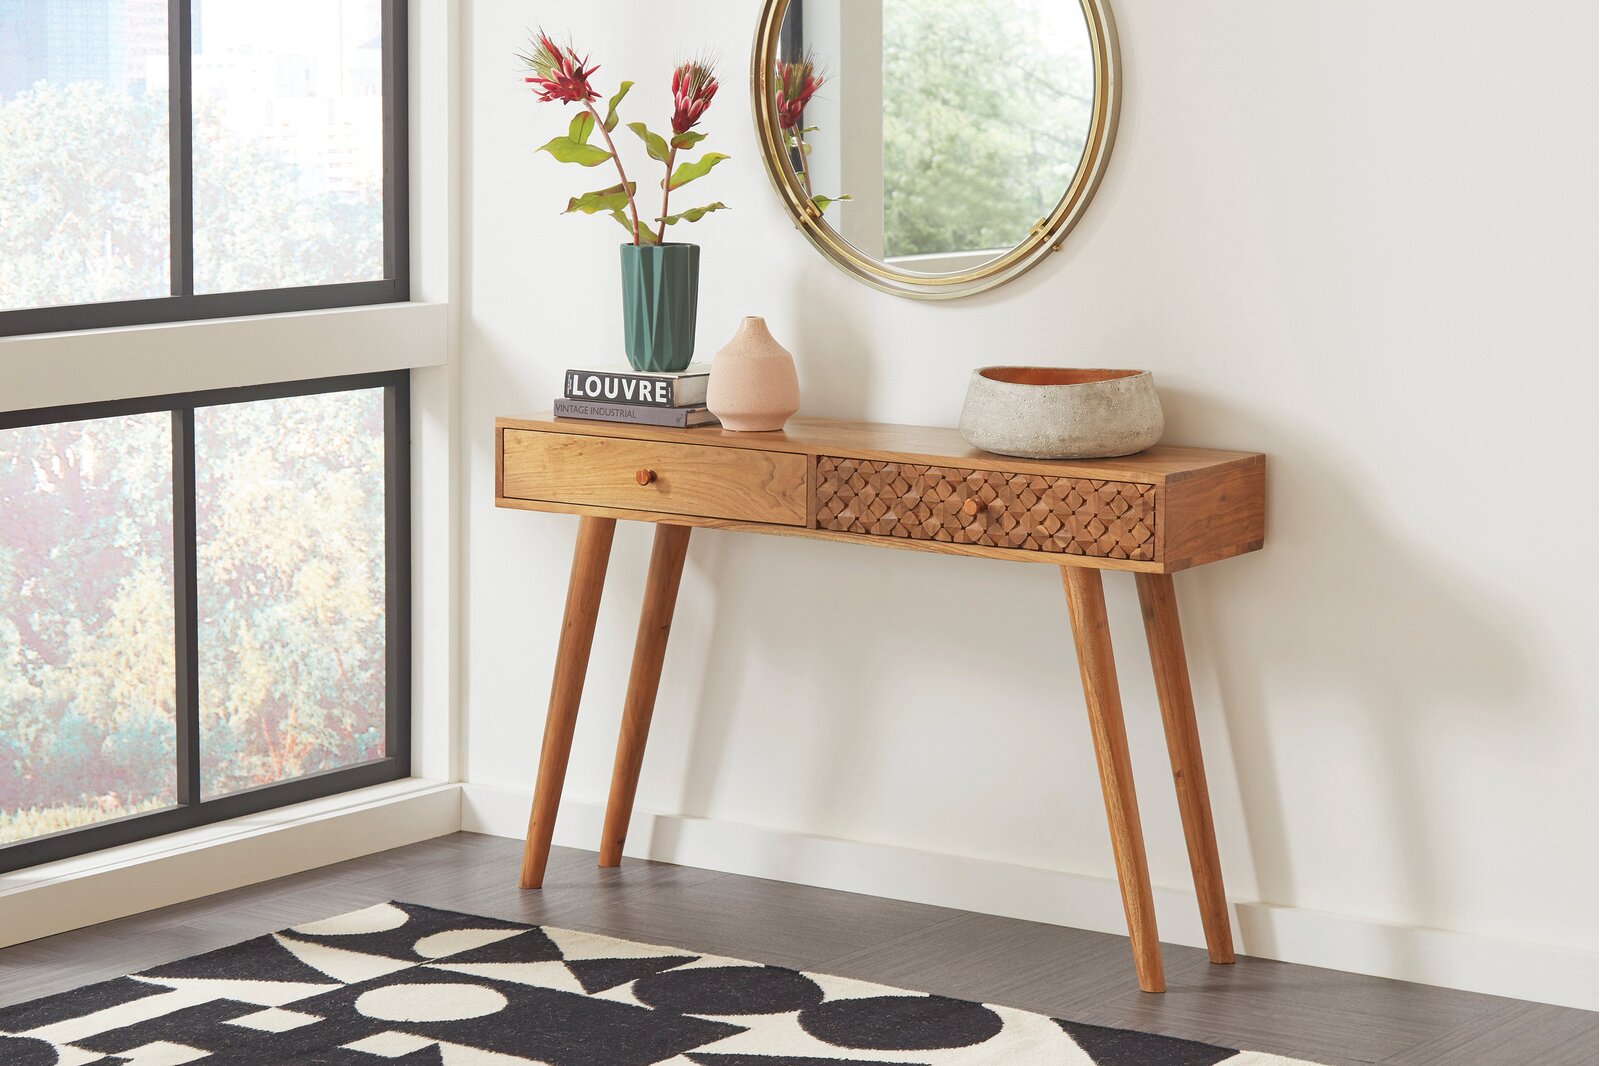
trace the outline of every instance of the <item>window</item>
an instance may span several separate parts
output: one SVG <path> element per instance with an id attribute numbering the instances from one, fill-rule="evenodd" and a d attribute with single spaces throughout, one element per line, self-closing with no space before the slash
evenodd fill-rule
<path id="1" fill-rule="evenodd" d="M 396 0 L 0 0 L 0 311 L 0 336 L 399 301 L 409 299 L 406 160 L 405 2 Z"/>
<path id="2" fill-rule="evenodd" d="M 409 426 L 407 374 L 396 373 L 0 415 L 0 871 L 19 867 L 409 775 Z"/>

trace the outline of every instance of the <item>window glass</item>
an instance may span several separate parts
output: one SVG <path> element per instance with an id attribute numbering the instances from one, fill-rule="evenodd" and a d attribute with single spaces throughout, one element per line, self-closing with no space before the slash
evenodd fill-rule
<path id="1" fill-rule="evenodd" d="M 0 430 L 0 844 L 175 804 L 176 759 L 171 464 L 171 415 L 163 413 Z"/>
<path id="2" fill-rule="evenodd" d="M 170 293 L 170 243 L 167 0 L 0 0 L 0 311 L 165 296 Z"/>
<path id="3" fill-rule="evenodd" d="M 378 0 L 192 0 L 195 286 L 202 293 L 365 281 L 383 278 L 383 126 L 381 9 Z"/>
<path id="4" fill-rule="evenodd" d="M 196 409 L 196 453 L 202 798 L 380 758 L 385 753 L 385 555 L 384 402 L 381 388 Z"/>

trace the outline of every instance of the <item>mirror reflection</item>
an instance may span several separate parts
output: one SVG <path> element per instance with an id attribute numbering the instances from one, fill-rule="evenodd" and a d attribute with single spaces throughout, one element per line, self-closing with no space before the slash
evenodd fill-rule
<path id="1" fill-rule="evenodd" d="M 1095 68 L 1088 21 L 1078 0 L 788 0 L 779 36 L 773 105 L 794 179 L 833 229 L 865 257 L 909 274 L 936 275 L 970 271 L 1010 251 L 1046 220 L 1062 199 L 1082 162 L 1094 111 Z"/>

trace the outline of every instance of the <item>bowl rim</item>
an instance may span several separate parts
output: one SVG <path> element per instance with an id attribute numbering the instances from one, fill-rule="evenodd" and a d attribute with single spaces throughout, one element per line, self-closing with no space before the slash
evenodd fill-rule
<path id="1" fill-rule="evenodd" d="M 1030 365 L 994 365 L 974 369 L 974 377 L 995 384 L 1037 388 L 1074 388 L 1087 385 L 1095 385 L 1150 376 L 1151 371 L 1136 369 L 1058 367 Z M 1069 380 L 1027 380 L 1031 378 L 1050 378 L 1063 377 Z"/>

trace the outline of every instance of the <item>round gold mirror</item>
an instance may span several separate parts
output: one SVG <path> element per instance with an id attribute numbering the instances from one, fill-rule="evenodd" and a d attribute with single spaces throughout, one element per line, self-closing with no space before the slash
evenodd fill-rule
<path id="1" fill-rule="evenodd" d="M 833 263 L 870 285 L 898 295 L 935 300 L 977 293 L 1016 277 L 1061 245 L 1098 185 L 1113 144 L 1119 99 L 1118 47 L 1107 0 L 765 0 L 751 60 L 755 118 L 767 171 L 797 226 Z"/>

